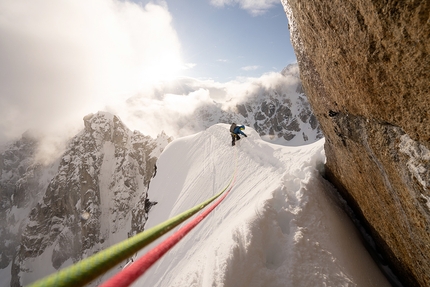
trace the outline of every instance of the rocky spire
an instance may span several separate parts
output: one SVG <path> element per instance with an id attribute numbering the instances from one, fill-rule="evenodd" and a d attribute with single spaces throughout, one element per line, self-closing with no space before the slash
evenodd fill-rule
<path id="1" fill-rule="evenodd" d="M 164 141 L 157 141 L 136 131 L 132 133 L 117 116 L 100 112 L 84 117 L 84 129 L 69 142 L 67 149 L 60 159 L 57 172 L 50 181 L 40 201 L 32 208 L 22 234 L 20 245 L 12 267 L 12 286 L 27 285 L 32 278 L 40 278 L 48 274 L 42 274 L 38 264 L 47 264 L 52 266 L 52 270 L 58 269 L 67 262 L 75 262 L 132 235 L 143 230 L 151 203 L 146 196 L 150 180 L 152 178 L 157 157 L 153 155 L 155 149 L 157 154 L 170 141 L 164 134 Z"/>

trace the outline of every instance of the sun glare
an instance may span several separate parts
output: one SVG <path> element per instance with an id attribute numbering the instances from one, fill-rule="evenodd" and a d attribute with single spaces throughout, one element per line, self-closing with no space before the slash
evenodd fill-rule
<path id="1" fill-rule="evenodd" d="M 176 51 L 171 51 L 161 55 L 150 64 L 149 70 L 146 76 L 146 80 L 148 80 L 152 83 L 160 82 L 166 82 L 175 80 L 176 78 L 180 76 L 184 65 L 181 58 Z"/>

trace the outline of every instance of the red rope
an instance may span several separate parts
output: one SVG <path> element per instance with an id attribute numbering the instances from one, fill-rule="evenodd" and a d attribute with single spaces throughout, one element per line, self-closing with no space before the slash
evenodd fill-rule
<path id="1" fill-rule="evenodd" d="M 124 287 L 129 286 L 142 275 L 160 258 L 177 243 L 200 222 L 226 197 L 233 187 L 236 177 L 236 175 L 232 184 L 228 190 L 215 202 L 198 216 L 169 237 L 140 258 L 138 260 L 122 270 L 100 286 L 101 287 Z"/>

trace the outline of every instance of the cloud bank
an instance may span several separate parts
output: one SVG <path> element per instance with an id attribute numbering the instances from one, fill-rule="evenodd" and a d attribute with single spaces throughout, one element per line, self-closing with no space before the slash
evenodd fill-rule
<path id="1" fill-rule="evenodd" d="M 192 134 L 202 130 L 199 123 L 195 121 L 197 111 L 201 112 L 207 111 L 208 115 L 215 110 L 219 111 L 236 110 L 236 105 L 241 104 L 258 94 L 263 90 L 274 90 L 281 87 L 295 91 L 299 78 L 291 72 L 285 75 L 273 72 L 257 78 L 243 78 L 225 83 L 221 83 L 211 80 L 205 80 L 190 78 L 180 78 L 173 82 L 166 83 L 153 90 L 151 94 L 139 94 L 129 99 L 122 105 L 113 107 L 110 112 L 117 114 L 130 129 L 139 131 L 154 138 L 162 131 L 176 138 Z"/>
<path id="2" fill-rule="evenodd" d="M 183 66 L 180 56 L 180 44 L 176 33 L 171 24 L 172 19 L 166 5 L 149 4 L 142 6 L 128 1 L 110 0 L 76 0 L 72 1 L 52 0 L 29 1 L 23 0 L 1 0 L 0 6 L 0 141 L 19 136 L 27 129 L 42 127 L 50 132 L 65 128 L 65 123 L 80 119 L 86 114 L 124 100 L 137 92 L 149 89 L 153 82 L 174 76 Z"/>

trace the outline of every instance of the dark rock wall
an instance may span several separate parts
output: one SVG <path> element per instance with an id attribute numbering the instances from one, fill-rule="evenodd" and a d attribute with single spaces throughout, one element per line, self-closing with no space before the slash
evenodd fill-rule
<path id="1" fill-rule="evenodd" d="M 290 21 L 291 37 L 299 63 L 303 85 L 309 100 L 326 138 L 327 176 L 334 183 L 366 221 L 378 243 L 395 267 L 396 271 L 407 286 L 430 286 L 430 85 L 430 1 L 416 1 L 402 0 L 398 1 L 358 0 L 351 1 L 339 0 L 325 1 L 281 0 Z"/>

